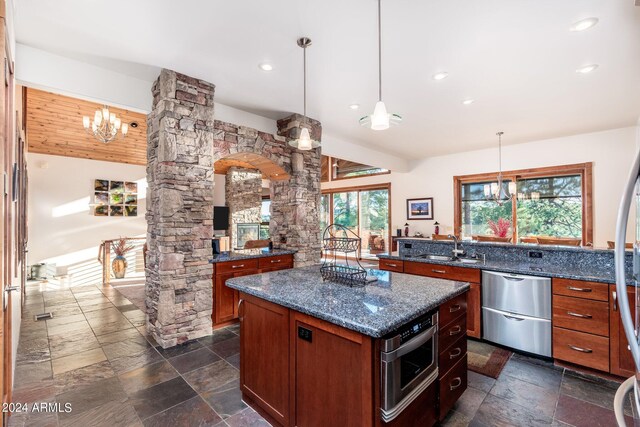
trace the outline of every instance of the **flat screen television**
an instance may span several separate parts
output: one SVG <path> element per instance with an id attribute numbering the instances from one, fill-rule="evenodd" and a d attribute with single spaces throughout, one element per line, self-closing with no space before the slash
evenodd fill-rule
<path id="1" fill-rule="evenodd" d="M 227 230 L 229 227 L 229 208 L 225 206 L 214 206 L 214 212 L 213 216 L 214 226 L 214 230 Z"/>

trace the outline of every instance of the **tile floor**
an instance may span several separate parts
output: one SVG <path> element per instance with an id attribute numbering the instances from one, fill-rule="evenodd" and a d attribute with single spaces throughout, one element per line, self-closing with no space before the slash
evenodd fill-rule
<path id="1" fill-rule="evenodd" d="M 15 413 L 10 419 L 11 426 L 268 426 L 259 415 L 241 401 L 239 387 L 239 339 L 237 326 L 216 331 L 213 335 L 167 350 L 158 347 L 145 334 L 143 312 L 113 287 L 87 286 L 59 289 L 57 285 L 32 283 L 28 287 L 15 375 L 14 402 L 71 404 L 72 412 Z M 618 383 L 583 376 L 555 367 L 549 363 L 515 354 L 497 380 L 469 371 L 469 387 L 442 425 L 448 426 L 615 426 L 612 403 Z M 54 319 L 34 322 L 33 314 L 53 310 Z"/>
<path id="2" fill-rule="evenodd" d="M 72 411 L 16 413 L 10 417 L 10 426 L 202 426 L 255 426 L 268 425 L 258 414 L 241 401 L 239 387 L 239 344 L 238 327 L 231 327 L 217 331 L 212 335 L 176 348 L 164 350 L 145 334 L 144 313 L 113 287 L 85 286 L 59 289 L 59 283 L 29 283 L 27 290 L 27 303 L 23 317 L 15 377 L 14 402 L 29 403 L 30 410 L 34 402 L 57 403 L 63 408 L 65 403 L 71 403 Z M 36 322 L 33 315 L 45 311 L 54 311 L 54 319 Z"/>

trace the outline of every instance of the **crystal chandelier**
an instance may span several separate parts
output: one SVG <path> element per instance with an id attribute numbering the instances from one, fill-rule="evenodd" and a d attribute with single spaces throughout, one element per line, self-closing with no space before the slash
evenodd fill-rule
<path id="1" fill-rule="evenodd" d="M 128 131 L 128 123 L 121 123 L 121 119 L 116 117 L 115 113 L 109 112 L 109 107 L 105 105 L 102 109 L 96 110 L 93 121 L 92 122 L 89 116 L 83 116 L 83 124 L 85 131 L 93 136 L 100 141 L 106 144 L 116 139 L 119 129 L 123 138 L 125 137 Z"/>
<path id="2" fill-rule="evenodd" d="M 484 185 L 485 198 L 492 199 L 500 206 L 504 203 L 504 199 L 511 199 L 516 194 L 517 190 L 516 182 L 510 181 L 508 185 L 508 190 L 505 190 L 503 183 L 503 179 L 501 162 L 502 160 L 501 143 L 501 139 L 504 132 L 501 131 L 496 134 L 499 139 L 499 171 L 497 177 L 497 182 Z"/>

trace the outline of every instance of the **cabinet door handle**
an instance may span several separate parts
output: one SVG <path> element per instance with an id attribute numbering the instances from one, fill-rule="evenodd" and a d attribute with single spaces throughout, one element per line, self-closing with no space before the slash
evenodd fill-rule
<path id="1" fill-rule="evenodd" d="M 391 267 L 395 267 L 393 268 L 397 267 L 397 264 L 387 263 L 387 266 Z"/>
<path id="2" fill-rule="evenodd" d="M 461 355 L 462 351 L 463 350 L 459 347 L 457 348 L 456 348 L 452 351 L 449 352 L 450 359 L 454 359 Z"/>
<path id="3" fill-rule="evenodd" d="M 447 271 L 443 270 L 432 269 L 432 272 L 440 274 L 446 274 L 446 272 Z"/>
<path id="4" fill-rule="evenodd" d="M 567 314 L 570 316 L 579 318 L 590 319 L 592 318 L 592 315 L 586 314 L 581 314 L 573 312 L 568 311 Z"/>
<path id="5" fill-rule="evenodd" d="M 613 306 L 613 310 L 616 311 L 618 310 L 617 305 L 617 292 L 615 291 L 612 292 Z"/>
<path id="6" fill-rule="evenodd" d="M 240 299 L 238 303 L 238 316 L 240 321 L 244 320 L 243 319 L 244 313 L 243 307 L 244 309 L 244 300 L 242 299 Z"/>
<path id="7" fill-rule="evenodd" d="M 567 286 L 567 289 L 572 291 L 581 292 L 592 292 L 592 289 L 590 288 L 583 288 L 571 286 Z"/>
<path id="8" fill-rule="evenodd" d="M 239 264 L 241 265 L 232 265 L 232 269 L 234 269 L 241 268 L 245 266 L 244 264 Z"/>
<path id="9" fill-rule="evenodd" d="M 592 349 L 584 348 L 579 347 L 568 344 L 568 347 L 575 351 L 581 352 L 584 353 L 592 353 L 593 351 Z"/>
<path id="10" fill-rule="evenodd" d="M 451 329 L 449 333 L 450 336 L 456 335 L 462 331 L 462 329 L 460 325 L 457 325 Z"/>
<path id="11" fill-rule="evenodd" d="M 459 377 L 455 377 L 450 384 L 450 391 L 452 391 L 458 388 L 462 385 L 462 379 Z"/>
<path id="12" fill-rule="evenodd" d="M 279 259 L 277 260 L 272 260 L 269 262 L 274 263 L 279 263 L 282 261 Z"/>
<path id="13" fill-rule="evenodd" d="M 456 305 L 452 305 L 449 310 L 450 310 L 450 313 L 453 313 L 459 311 L 461 308 L 462 307 L 458 304 L 454 304 Z"/>

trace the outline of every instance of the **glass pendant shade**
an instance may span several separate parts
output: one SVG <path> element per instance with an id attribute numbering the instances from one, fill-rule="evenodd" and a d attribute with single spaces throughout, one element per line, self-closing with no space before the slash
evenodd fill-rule
<path id="1" fill-rule="evenodd" d="M 88 116 L 83 116 L 83 127 L 88 130 L 91 125 L 90 117 Z"/>
<path id="2" fill-rule="evenodd" d="M 302 128 L 300 137 L 298 140 L 298 149 L 303 150 L 310 150 L 312 147 L 312 143 L 309 132 L 307 128 Z"/>
<path id="3" fill-rule="evenodd" d="M 385 130 L 389 128 L 390 124 L 390 120 L 389 115 L 387 112 L 386 107 L 383 101 L 378 101 L 375 106 L 374 112 L 371 117 L 371 129 L 376 130 Z"/>
<path id="4" fill-rule="evenodd" d="M 517 193 L 517 186 L 516 182 L 511 181 L 508 185 L 508 190 L 511 196 Z"/>

